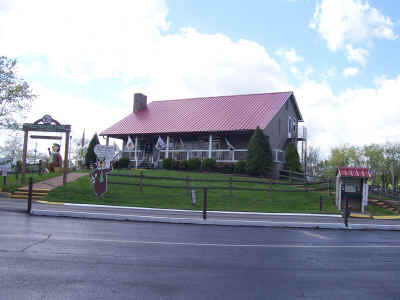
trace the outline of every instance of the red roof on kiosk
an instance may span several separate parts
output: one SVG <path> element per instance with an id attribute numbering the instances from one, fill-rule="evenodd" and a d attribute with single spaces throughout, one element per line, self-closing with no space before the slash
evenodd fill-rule
<path id="1" fill-rule="evenodd" d="M 370 178 L 371 176 L 371 175 L 368 168 L 349 167 L 339 167 L 338 170 L 339 175 L 342 177 L 351 177 Z"/>
<path id="2" fill-rule="evenodd" d="M 126 117 L 101 133 L 101 135 L 116 135 L 135 134 L 189 132 L 205 132 L 251 130 L 255 130 L 258 125 L 261 128 L 265 128 L 282 106 L 294 92 L 280 92 L 278 93 L 250 94 L 246 95 L 223 96 L 161 101 L 154 101 L 148 104 L 146 109 L 130 114 Z M 300 122 L 302 120 L 299 110 Z"/>

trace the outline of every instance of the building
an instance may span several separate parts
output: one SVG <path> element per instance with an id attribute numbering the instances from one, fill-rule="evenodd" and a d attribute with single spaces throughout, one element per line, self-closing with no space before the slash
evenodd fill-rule
<path id="1" fill-rule="evenodd" d="M 137 167 L 152 164 L 169 156 L 177 160 L 187 160 L 194 157 L 202 159 L 207 158 L 213 158 L 219 163 L 232 163 L 246 159 L 248 142 L 254 131 L 258 126 L 268 136 L 273 154 L 273 162 L 280 169 L 285 159 L 285 151 L 289 142 L 306 141 L 306 128 L 297 126 L 303 119 L 293 92 L 271 93 L 196 98 L 161 101 L 153 101 L 147 105 L 147 97 L 142 94 L 135 94 L 132 113 L 99 134 L 108 138 L 123 139 L 124 156 L 129 158 L 132 166 Z M 160 151 L 153 154 L 154 148 L 160 136 L 164 146 Z M 128 140 L 131 147 L 127 147 Z"/>

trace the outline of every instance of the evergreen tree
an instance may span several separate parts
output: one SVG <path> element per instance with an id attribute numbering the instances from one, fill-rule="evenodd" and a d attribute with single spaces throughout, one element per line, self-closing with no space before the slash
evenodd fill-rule
<path id="1" fill-rule="evenodd" d="M 294 143 L 290 143 L 287 148 L 285 162 L 284 169 L 293 171 L 297 172 L 301 172 L 301 168 L 300 159 L 297 149 L 296 144 Z"/>
<path id="2" fill-rule="evenodd" d="M 269 142 L 269 137 L 265 136 L 259 127 L 257 127 L 251 138 L 249 142 L 246 163 L 248 172 L 253 175 L 265 175 L 268 173 L 269 169 L 272 165 L 272 153 L 271 148 Z"/>
<path id="3" fill-rule="evenodd" d="M 97 133 L 95 133 L 90 142 L 85 156 L 85 164 L 87 168 L 90 168 L 90 165 L 96 162 L 96 155 L 94 152 L 94 147 L 98 144 L 100 144 L 99 139 L 97 135 Z"/>

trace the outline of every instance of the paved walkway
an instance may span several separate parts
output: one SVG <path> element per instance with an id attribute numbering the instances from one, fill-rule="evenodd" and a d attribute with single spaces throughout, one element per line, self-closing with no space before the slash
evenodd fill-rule
<path id="1" fill-rule="evenodd" d="M 33 184 L 33 189 L 46 189 L 51 190 L 63 185 L 63 177 L 62 175 L 57 177 L 52 178 L 36 183 Z M 67 174 L 67 182 L 75 181 L 77 179 L 83 176 L 85 176 L 89 174 L 87 173 L 73 172 Z M 28 186 L 27 186 L 23 188 L 28 188 Z"/>

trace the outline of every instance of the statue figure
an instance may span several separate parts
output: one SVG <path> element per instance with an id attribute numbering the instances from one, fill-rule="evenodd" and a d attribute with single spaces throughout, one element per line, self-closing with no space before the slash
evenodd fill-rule
<path id="1" fill-rule="evenodd" d="M 112 170 L 112 165 L 111 163 L 107 169 L 106 165 L 106 161 L 105 157 L 98 157 L 97 160 L 95 169 L 91 171 L 90 177 L 94 187 L 95 194 L 99 197 L 101 197 L 107 190 L 107 176 L 113 169 Z"/>
<path id="2" fill-rule="evenodd" d="M 62 165 L 62 158 L 59 152 L 60 152 L 60 145 L 56 143 L 54 143 L 52 147 L 52 153 L 48 147 L 49 157 L 50 155 L 49 160 L 48 168 L 50 172 L 55 172 L 55 168 L 60 168 Z"/>

